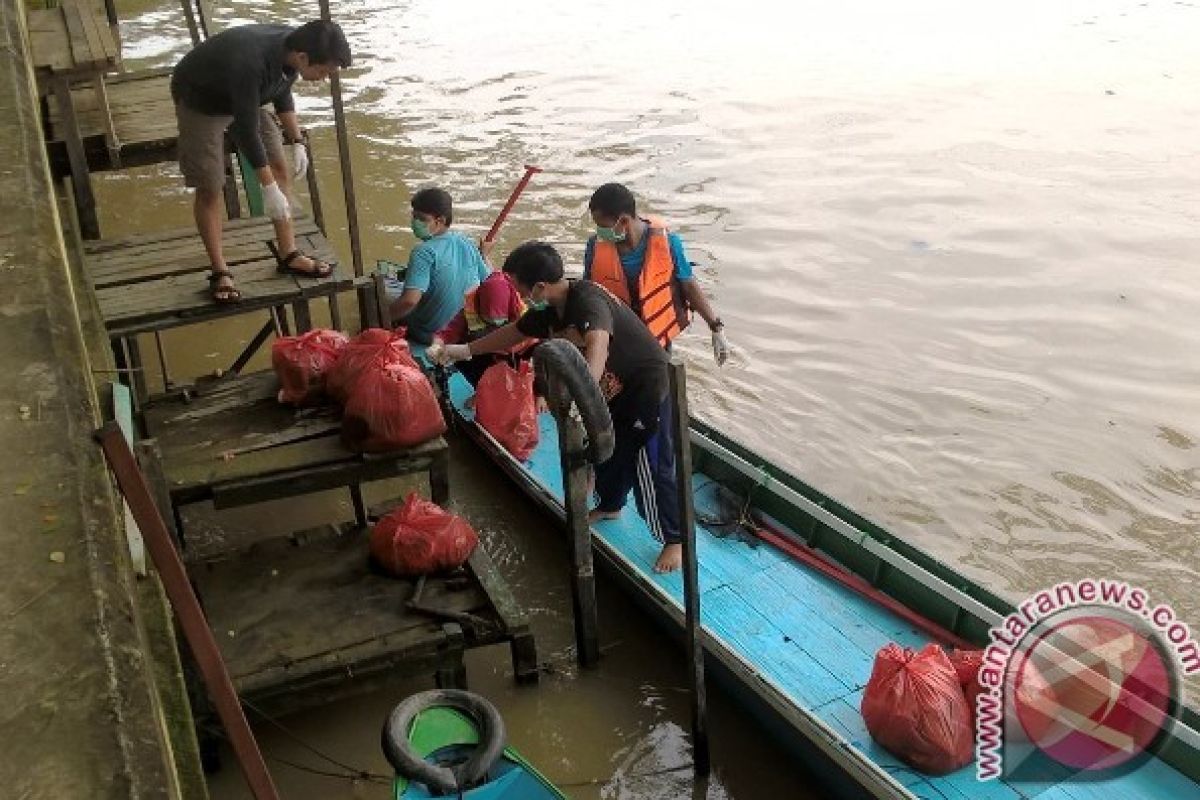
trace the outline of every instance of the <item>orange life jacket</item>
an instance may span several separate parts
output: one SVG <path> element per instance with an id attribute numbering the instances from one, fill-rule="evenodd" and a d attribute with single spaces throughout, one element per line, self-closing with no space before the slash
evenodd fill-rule
<path id="1" fill-rule="evenodd" d="M 679 283 L 674 277 L 675 269 L 670 250 L 665 221 L 656 217 L 647 217 L 645 254 L 634 297 L 631 298 L 630 288 L 616 245 L 599 239 L 595 240 L 590 275 L 591 280 L 603 286 L 635 311 L 662 345 L 666 347 L 689 323 L 689 316 Z"/>

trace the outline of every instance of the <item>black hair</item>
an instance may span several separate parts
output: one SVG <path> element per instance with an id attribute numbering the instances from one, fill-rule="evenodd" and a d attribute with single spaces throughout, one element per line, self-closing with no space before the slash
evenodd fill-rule
<path id="1" fill-rule="evenodd" d="M 452 204 L 452 199 L 449 193 L 439 187 L 428 187 L 420 190 L 414 194 L 411 200 L 411 207 L 415 211 L 443 218 L 447 226 L 451 225 L 453 217 Z"/>
<path id="2" fill-rule="evenodd" d="M 351 54 L 350 47 L 340 26 L 331 21 L 317 19 L 308 22 L 293 30 L 286 38 L 284 44 L 289 51 L 306 53 L 310 64 L 337 64 L 343 68 L 351 67 Z"/>
<path id="3" fill-rule="evenodd" d="M 615 218 L 625 214 L 636 217 L 636 203 L 633 193 L 623 185 L 614 182 L 602 185 L 593 194 L 589 202 L 589 210 L 599 212 L 605 216 Z"/>
<path id="4" fill-rule="evenodd" d="M 539 282 L 556 283 L 564 277 L 564 265 L 561 257 L 551 244 L 539 241 L 529 241 L 518 246 L 507 256 L 502 270 L 513 277 L 515 281 L 529 289 Z"/>

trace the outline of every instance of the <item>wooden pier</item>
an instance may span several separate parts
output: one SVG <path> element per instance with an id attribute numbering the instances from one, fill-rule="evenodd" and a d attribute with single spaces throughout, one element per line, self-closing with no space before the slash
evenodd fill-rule
<path id="1" fill-rule="evenodd" d="M 366 691 L 403 677 L 427 674 L 439 687 L 466 687 L 464 653 L 473 648 L 502 644 L 510 647 L 515 680 L 527 682 L 539 677 L 535 641 L 523 614 L 482 544 L 460 570 L 411 581 L 383 575 L 368 561 L 370 515 L 363 497 L 363 484 L 409 476 L 425 477 L 432 500 L 444 505 L 449 499 L 448 448 L 441 436 L 415 447 L 370 454 L 356 453 L 342 444 L 340 412 L 331 405 L 296 410 L 279 404 L 274 372 L 240 374 L 253 355 L 273 337 L 311 329 L 313 300 L 328 303 L 333 328 L 342 328 L 338 295 L 358 289 L 361 318 L 382 325 L 388 312 L 377 281 L 362 276 L 351 189 L 348 185 L 353 276 L 326 239 L 315 173 L 306 175 L 313 216 L 293 219 L 297 248 L 336 267 L 326 279 L 280 271 L 273 222 L 261 216 L 242 218 L 231 160 L 227 175 L 223 252 L 242 299 L 219 305 L 211 297 L 209 258 L 194 226 L 107 239 L 100 235 L 90 177 L 92 171 L 124 169 L 176 159 L 177 129 L 167 70 L 122 73 L 113 6 L 96 0 L 58 0 L 56 7 L 30 12 L 33 49 L 43 96 L 43 131 L 53 173 L 75 205 L 81 265 L 130 392 L 114 391 L 115 413 L 132 439 L 164 520 L 177 545 L 236 689 L 252 710 L 280 713 Z M 185 531 L 185 507 L 209 503 L 216 511 L 330 490 L 349 491 L 356 521 L 267 538 L 256 531 L 198 548 Z M 170 376 L 160 332 L 246 314 L 262 314 L 263 326 L 223 374 L 182 386 Z M 189 691 L 200 740 L 211 767 L 216 745 L 207 692 L 193 680 Z M 138 342 L 154 337 L 165 392 L 152 396 Z M 204 0 L 183 0 L 193 43 L 209 33 Z M 344 184 L 352 183 L 336 80 L 333 86 Z M 256 214 L 257 179 L 243 174 L 247 203 Z M 139 540 L 131 529 L 131 553 Z"/>
<path id="2" fill-rule="evenodd" d="M 372 454 L 355 453 L 341 443 L 341 421 L 333 405 L 296 410 L 277 402 L 278 381 L 270 371 L 219 382 L 192 395 L 167 398 L 152 403 L 144 413 L 145 427 L 157 450 L 172 507 L 177 510 L 188 504 L 209 501 L 221 509 L 338 488 L 350 489 L 360 526 L 368 522 L 360 489 L 364 483 L 412 474 L 427 474 L 432 500 L 443 505 L 449 496 L 447 445 L 440 437 L 412 448 Z"/>
<path id="3" fill-rule="evenodd" d="M 114 74 L 106 79 L 107 109 L 102 106 L 96 93 L 84 87 L 73 87 L 71 93 L 75 122 L 88 169 L 92 172 L 128 168 L 176 160 L 177 124 L 169 87 L 171 69 L 166 68 Z M 54 104 L 48 108 L 46 139 L 53 172 L 57 178 L 70 174 L 68 143 L 71 136 L 68 120 L 64 120 L 61 104 Z M 112 149 L 106 141 L 110 124 L 116 147 Z"/>

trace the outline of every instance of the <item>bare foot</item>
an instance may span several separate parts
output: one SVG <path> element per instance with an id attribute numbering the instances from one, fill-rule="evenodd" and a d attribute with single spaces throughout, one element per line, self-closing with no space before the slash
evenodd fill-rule
<path id="1" fill-rule="evenodd" d="M 588 524 L 603 520 L 619 519 L 621 511 L 603 511 L 599 509 L 594 509 L 588 513 Z"/>
<path id="2" fill-rule="evenodd" d="M 670 573 L 679 570 L 682 564 L 682 545 L 679 543 L 664 545 L 652 570 L 658 574 Z"/>
<path id="3" fill-rule="evenodd" d="M 535 399 L 535 409 L 538 414 L 546 413 L 550 410 L 548 404 L 545 398 L 541 396 L 537 396 Z"/>

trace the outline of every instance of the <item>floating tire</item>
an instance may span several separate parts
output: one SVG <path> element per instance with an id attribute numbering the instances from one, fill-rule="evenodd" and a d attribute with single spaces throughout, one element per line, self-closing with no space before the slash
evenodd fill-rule
<path id="1" fill-rule="evenodd" d="M 538 380 L 548 388 L 547 401 L 556 415 L 565 414 L 573 401 L 580 414 L 587 437 L 586 459 L 592 463 L 602 463 L 612 456 L 615 445 L 615 438 L 609 409 L 578 348 L 566 340 L 559 339 L 542 342 L 534 351 L 533 358 Z"/>
<path id="2" fill-rule="evenodd" d="M 382 733 L 382 748 L 386 758 L 398 774 L 410 780 L 420 782 L 439 794 L 459 793 L 484 781 L 493 766 L 503 753 L 506 746 L 506 734 L 503 720 L 494 706 L 482 696 L 459 690 L 430 690 L 413 695 L 395 707 L 385 723 Z M 470 719 L 480 734 L 480 742 L 471 756 L 462 764 L 446 767 L 429 763 L 412 749 L 408 740 L 408 734 L 419 713 L 434 707 L 450 708 L 462 713 Z"/>

